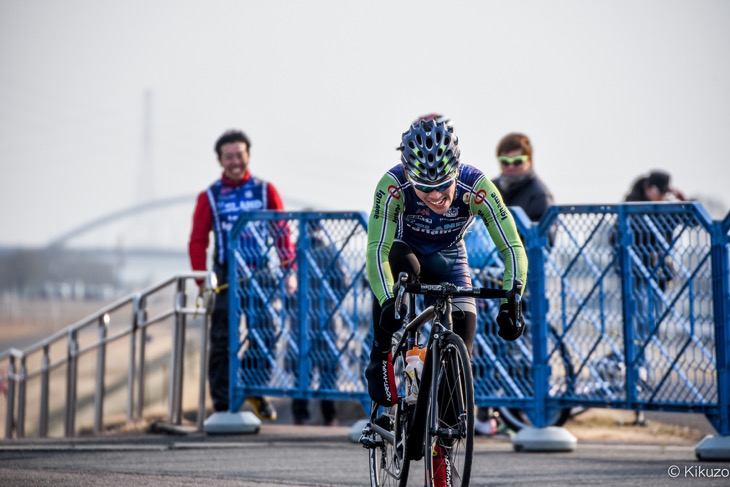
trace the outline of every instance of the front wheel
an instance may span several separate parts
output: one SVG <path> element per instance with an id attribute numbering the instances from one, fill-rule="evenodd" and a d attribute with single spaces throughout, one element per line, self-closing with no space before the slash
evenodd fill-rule
<path id="1" fill-rule="evenodd" d="M 457 335 L 448 332 L 439 342 L 438 360 L 433 371 L 433 379 L 427 417 L 428 422 L 425 434 L 425 446 L 424 457 L 426 485 L 430 487 L 443 485 L 464 486 L 469 485 L 472 461 L 474 433 L 474 400 L 473 381 L 470 358 L 462 339 Z"/>

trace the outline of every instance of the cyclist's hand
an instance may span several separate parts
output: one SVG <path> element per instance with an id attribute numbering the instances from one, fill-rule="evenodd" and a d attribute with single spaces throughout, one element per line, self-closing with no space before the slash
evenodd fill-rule
<path id="1" fill-rule="evenodd" d="M 400 329 L 402 325 L 402 318 L 406 311 L 406 307 L 403 303 L 400 313 L 401 319 L 395 319 L 395 298 L 389 298 L 383 303 L 380 318 L 379 326 L 384 330 L 390 333 L 394 333 Z"/>
<path id="2" fill-rule="evenodd" d="M 497 317 L 497 321 L 499 328 L 498 335 L 503 339 L 507 341 L 513 341 L 520 337 L 524 332 L 525 327 L 524 323 L 519 315 L 519 303 L 510 302 L 501 304 Z"/>

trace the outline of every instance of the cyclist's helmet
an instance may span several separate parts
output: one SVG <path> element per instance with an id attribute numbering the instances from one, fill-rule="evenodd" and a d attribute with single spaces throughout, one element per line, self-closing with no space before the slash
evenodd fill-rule
<path id="1" fill-rule="evenodd" d="M 430 119 L 432 120 L 420 120 L 413 123 L 407 132 L 402 135 L 401 152 L 401 161 L 409 177 L 416 183 L 431 184 L 442 181 L 455 175 L 458 169 L 460 152 L 457 136 L 453 134 L 453 128 L 447 124 L 448 120 Z"/>

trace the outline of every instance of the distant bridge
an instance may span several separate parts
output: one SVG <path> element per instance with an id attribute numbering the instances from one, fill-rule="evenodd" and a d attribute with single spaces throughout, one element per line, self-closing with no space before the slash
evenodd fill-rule
<path id="1" fill-rule="evenodd" d="M 63 247 L 72 239 L 88 233 L 96 229 L 137 214 L 141 214 L 161 208 L 175 206 L 183 204 L 193 205 L 197 197 L 197 193 L 192 195 L 183 195 L 154 200 L 115 211 L 92 220 L 68 231 L 51 240 L 47 247 L 52 248 Z M 286 210 L 295 210 L 315 206 L 310 203 L 299 200 L 284 198 Z"/>

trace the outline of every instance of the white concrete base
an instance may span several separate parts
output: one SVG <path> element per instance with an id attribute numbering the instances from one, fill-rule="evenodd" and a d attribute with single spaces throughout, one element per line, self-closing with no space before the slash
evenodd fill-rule
<path id="1" fill-rule="evenodd" d="M 512 439 L 513 449 L 519 452 L 565 452 L 574 451 L 577 446 L 577 439 L 569 431 L 562 427 L 549 426 L 544 428 L 526 427 L 519 431 Z"/>
<path id="2" fill-rule="evenodd" d="M 695 448 L 695 455 L 698 460 L 730 460 L 730 436 L 717 436 L 707 435 Z"/>
<path id="3" fill-rule="evenodd" d="M 252 412 L 246 411 L 233 413 L 229 412 L 215 412 L 205 420 L 203 429 L 206 433 L 213 434 L 229 434 L 256 433 L 260 430 L 261 422 Z"/>
<path id="4" fill-rule="evenodd" d="M 358 443 L 361 436 L 363 428 L 369 423 L 369 419 L 363 419 L 357 421 L 351 428 L 349 433 L 349 437 L 350 441 L 354 443 Z"/>

